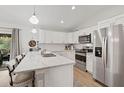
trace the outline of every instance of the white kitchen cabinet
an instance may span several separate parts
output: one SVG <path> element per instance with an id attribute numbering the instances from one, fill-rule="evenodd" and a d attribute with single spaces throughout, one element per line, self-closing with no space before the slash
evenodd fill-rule
<path id="1" fill-rule="evenodd" d="M 38 31 L 39 39 L 39 43 L 45 43 L 45 31 L 41 30 Z"/>
<path id="2" fill-rule="evenodd" d="M 54 38 L 53 40 L 54 35 L 53 37 L 54 33 L 51 31 L 45 31 L 45 43 L 53 43 Z"/>
<path id="3" fill-rule="evenodd" d="M 42 69 L 38 70 L 35 71 L 36 74 L 35 75 L 36 80 L 35 81 L 35 86 L 38 87 L 73 87 L 73 80 L 74 82 L 73 77 L 73 64 L 66 64 L 68 65 L 57 66 L 45 68 L 45 69 L 44 73 L 40 73 L 43 72 L 44 68 L 42 71 Z"/>
<path id="4" fill-rule="evenodd" d="M 69 32 L 68 34 L 67 32 L 67 43 L 74 43 L 73 40 L 73 32 Z"/>
<path id="5" fill-rule="evenodd" d="M 42 43 L 54 43 L 52 44 L 57 43 L 63 44 L 66 43 L 64 44 L 69 43 L 77 43 L 78 41 L 78 35 L 74 35 L 78 33 L 76 32 L 77 33 L 71 32 L 68 33 L 64 32 L 60 32 L 50 31 L 40 30 L 38 34 L 39 34 L 39 42 Z"/>
<path id="6" fill-rule="evenodd" d="M 86 56 L 86 68 L 88 72 L 92 74 L 93 72 L 93 53 L 87 53 Z"/>
<path id="7" fill-rule="evenodd" d="M 46 31 L 45 34 L 45 43 L 65 43 L 66 42 L 65 37 L 66 39 L 66 35 L 65 32 L 60 32 L 50 31 Z"/>
<path id="8" fill-rule="evenodd" d="M 66 43 L 69 43 L 69 33 L 66 33 Z"/>
<path id="9" fill-rule="evenodd" d="M 64 39 L 63 41 L 63 32 L 54 32 L 55 36 L 53 37 L 56 37 L 55 42 L 56 43 L 63 43 Z"/>
<path id="10" fill-rule="evenodd" d="M 68 33 L 64 33 L 65 37 L 64 35 L 64 43 L 67 44 L 68 42 Z"/>
<path id="11" fill-rule="evenodd" d="M 72 33 L 68 33 L 68 43 L 72 43 L 73 39 L 72 38 Z"/>
<path id="12" fill-rule="evenodd" d="M 77 32 L 73 32 L 73 42 L 76 43 L 80 43 L 78 41 L 79 35 L 79 31 L 75 31 Z"/>
<path id="13" fill-rule="evenodd" d="M 57 33 L 52 31 L 51 34 L 51 43 L 57 43 L 57 40 L 58 36 L 57 38 Z M 49 37 L 48 36 L 48 38 L 49 38 Z"/>
<path id="14" fill-rule="evenodd" d="M 63 32 L 62 37 L 62 43 L 66 44 L 67 42 L 67 33 L 65 32 Z"/>

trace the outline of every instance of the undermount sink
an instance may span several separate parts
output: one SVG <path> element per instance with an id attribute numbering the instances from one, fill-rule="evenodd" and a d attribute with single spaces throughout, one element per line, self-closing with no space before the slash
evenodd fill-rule
<path id="1" fill-rule="evenodd" d="M 57 55 L 50 53 L 46 54 L 41 55 L 44 57 L 55 57 Z"/>

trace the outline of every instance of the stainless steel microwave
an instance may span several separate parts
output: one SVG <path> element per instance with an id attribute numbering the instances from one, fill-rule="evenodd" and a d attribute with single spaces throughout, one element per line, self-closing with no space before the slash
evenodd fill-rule
<path id="1" fill-rule="evenodd" d="M 80 44 L 89 43 L 91 43 L 91 34 L 87 35 L 81 36 L 80 35 L 78 40 Z"/>

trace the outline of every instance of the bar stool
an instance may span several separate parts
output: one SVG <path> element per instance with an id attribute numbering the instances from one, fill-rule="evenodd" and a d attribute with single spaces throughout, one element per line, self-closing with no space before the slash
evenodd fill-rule
<path id="1" fill-rule="evenodd" d="M 17 57 L 15 58 L 17 63 L 19 64 L 24 57 L 21 55 L 17 55 L 19 56 L 15 56 Z"/>
<path id="2" fill-rule="evenodd" d="M 27 54 L 23 53 L 21 54 L 22 58 L 23 59 L 26 55 Z"/>
<path id="3" fill-rule="evenodd" d="M 17 66 L 18 65 L 15 59 L 14 59 L 10 61 L 7 67 L 9 72 L 10 80 L 10 86 L 17 87 L 31 87 L 32 86 L 33 76 L 33 72 L 23 72 L 15 74 L 13 71 L 14 71 L 14 70 Z"/>

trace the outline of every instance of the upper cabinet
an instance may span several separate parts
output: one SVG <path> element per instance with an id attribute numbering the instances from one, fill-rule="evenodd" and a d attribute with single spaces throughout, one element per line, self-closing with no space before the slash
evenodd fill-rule
<path id="1" fill-rule="evenodd" d="M 71 32 L 58 32 L 52 31 L 40 30 L 38 34 L 39 34 L 39 42 L 42 43 L 57 43 L 60 44 L 58 43 L 63 44 L 71 43 L 78 44 L 79 42 L 78 43 L 79 36 L 83 35 L 87 35 L 91 33 L 91 42 L 93 42 L 93 31 L 94 29 L 89 28 L 91 29 L 87 28 L 89 29 L 84 29 L 79 31 Z"/>
<path id="2" fill-rule="evenodd" d="M 74 33 L 73 31 L 73 42 L 77 44 L 78 42 L 79 44 L 78 40 L 79 36 L 79 31 L 75 31 Z"/>
<path id="3" fill-rule="evenodd" d="M 67 40 L 66 35 L 66 33 L 64 32 L 59 32 L 51 31 L 47 31 L 43 30 L 45 31 L 41 30 L 43 31 L 39 31 L 39 42 L 42 43 L 52 43 L 50 44 L 55 43 L 61 43 L 59 44 L 64 43 L 68 42 L 67 41 L 66 38 Z"/>
<path id="4" fill-rule="evenodd" d="M 54 42 L 54 38 L 52 37 L 54 37 L 54 33 L 51 31 L 45 31 L 45 42 L 43 43 L 53 43 Z"/>
<path id="5" fill-rule="evenodd" d="M 39 30 L 38 32 L 38 36 L 39 40 L 38 38 L 39 43 L 44 43 L 45 41 L 45 31 L 43 30 Z"/>
<path id="6" fill-rule="evenodd" d="M 54 38 L 53 36 L 54 39 L 53 40 L 54 42 L 52 43 L 64 43 L 64 32 L 53 32 L 54 36 L 53 34 Z"/>
<path id="7" fill-rule="evenodd" d="M 66 34 L 67 36 L 67 42 L 65 43 L 73 43 L 73 34 L 74 33 L 70 32 Z"/>

